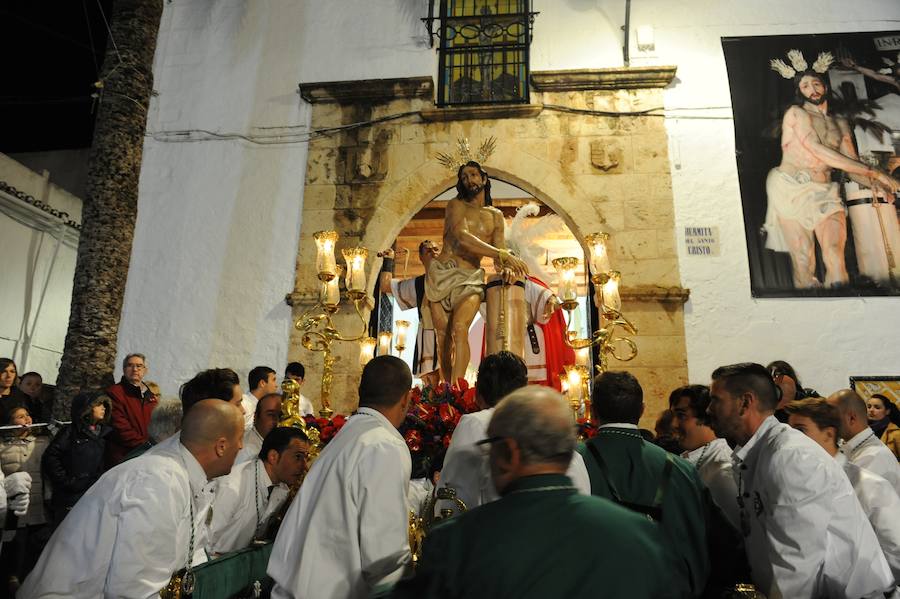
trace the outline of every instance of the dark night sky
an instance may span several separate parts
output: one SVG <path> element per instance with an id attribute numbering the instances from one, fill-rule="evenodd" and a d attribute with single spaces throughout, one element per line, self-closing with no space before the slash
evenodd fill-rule
<path id="1" fill-rule="evenodd" d="M 94 120 L 91 95 L 98 68 L 102 63 L 108 36 L 100 11 L 101 6 L 108 20 L 111 16 L 112 0 L 5 0 L 0 7 L 0 20 L 5 26 L 0 40 L 2 55 L 6 57 L 0 87 L 0 152 L 11 153 L 90 147 Z"/>

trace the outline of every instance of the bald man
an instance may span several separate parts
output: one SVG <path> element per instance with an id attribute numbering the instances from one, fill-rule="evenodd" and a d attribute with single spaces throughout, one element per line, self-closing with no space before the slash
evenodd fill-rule
<path id="1" fill-rule="evenodd" d="M 204 562 L 205 558 L 199 539 L 209 508 L 209 494 L 203 491 L 212 479 L 229 473 L 242 444 L 243 414 L 235 405 L 214 398 L 195 403 L 185 416 L 180 434 L 165 441 L 138 458 L 126 462 L 105 473 L 79 501 L 52 536 L 34 569 L 19 590 L 19 596 L 33 599 L 66 597 L 72 599 L 105 597 L 128 598 L 156 597 L 177 570 Z"/>
<path id="2" fill-rule="evenodd" d="M 850 462 L 887 480 L 900 496 L 900 466 L 895 456 L 871 429 L 868 424 L 866 404 L 858 394 L 848 388 L 836 392 L 828 397 L 827 402 L 839 410 L 841 418 L 840 435 L 844 442 L 841 449 Z"/>

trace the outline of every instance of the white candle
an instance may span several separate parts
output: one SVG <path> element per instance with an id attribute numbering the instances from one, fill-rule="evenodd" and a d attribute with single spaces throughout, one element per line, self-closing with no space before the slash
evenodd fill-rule
<path id="1" fill-rule="evenodd" d="M 391 355 L 391 348 L 392 332 L 383 331 L 378 333 L 378 355 Z"/>
<path id="2" fill-rule="evenodd" d="M 347 269 L 346 284 L 348 291 L 357 292 L 365 292 L 366 288 L 366 283 L 365 264 L 368 252 L 365 248 L 357 247 L 358 248 L 346 249 L 342 252 L 347 264 Z"/>
<path id="3" fill-rule="evenodd" d="M 366 337 L 360 341 L 360 355 L 359 360 L 361 366 L 365 366 L 374 356 L 376 344 L 376 339 L 371 337 Z"/>
<path id="4" fill-rule="evenodd" d="M 406 336 L 411 322 L 404 320 L 397 320 L 395 322 L 394 345 L 398 352 L 403 350 L 406 345 Z"/>
<path id="5" fill-rule="evenodd" d="M 336 276 L 328 281 L 322 283 L 322 290 L 320 295 L 320 299 L 323 304 L 331 306 L 335 306 L 339 304 L 340 300 L 340 289 L 339 284 L 340 280 L 339 276 Z"/>

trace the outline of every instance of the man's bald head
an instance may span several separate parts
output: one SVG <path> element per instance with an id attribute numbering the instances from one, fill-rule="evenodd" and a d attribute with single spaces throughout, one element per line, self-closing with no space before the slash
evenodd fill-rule
<path id="1" fill-rule="evenodd" d="M 236 456 L 242 445 L 244 419 L 240 409 L 233 404 L 216 399 L 204 399 L 194 404 L 184 417 L 180 434 L 181 443 L 191 452 L 207 473 L 207 477 L 211 479 L 229 473 Z"/>
<path id="2" fill-rule="evenodd" d="M 557 463 L 565 469 L 569 463 L 575 446 L 575 433 L 570 411 L 561 395 L 549 387 L 539 386 L 528 386 L 514 391 L 505 397 L 497 406 L 489 424 L 489 435 L 514 439 L 519 447 L 523 464 L 548 463 Z"/>
<path id="3" fill-rule="evenodd" d="M 827 400 L 829 404 L 837 408 L 841 415 L 841 436 L 844 440 L 848 440 L 863 430 L 868 427 L 867 410 L 865 402 L 855 391 L 848 389 L 842 389 L 830 395 Z"/>

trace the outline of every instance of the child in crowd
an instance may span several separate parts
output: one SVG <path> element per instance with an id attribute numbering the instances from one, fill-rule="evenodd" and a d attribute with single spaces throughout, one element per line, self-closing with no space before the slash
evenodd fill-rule
<path id="1" fill-rule="evenodd" d="M 41 473 L 41 459 L 48 445 L 47 436 L 35 434 L 35 429 L 29 428 L 32 423 L 31 415 L 25 406 L 16 406 L 9 409 L 5 424 L 23 426 L 17 430 L 6 430 L 0 439 L 0 466 L 5 477 L 17 472 L 27 472 L 31 477 L 32 481 L 28 511 L 24 517 L 17 518 L 8 511 L 3 533 L 3 544 L 0 561 L 9 596 L 13 597 L 19 585 L 34 565 L 49 536 L 46 524 L 47 520 L 44 509 L 44 492 Z"/>
<path id="2" fill-rule="evenodd" d="M 109 424 L 111 405 L 109 397 L 101 391 L 78 394 L 72 401 L 71 412 L 72 424 L 60 432 L 50 444 L 43 457 L 43 470 L 53 489 L 50 505 L 52 509 L 54 528 L 62 521 L 78 500 L 104 472 L 105 438 L 112 430 Z"/>

